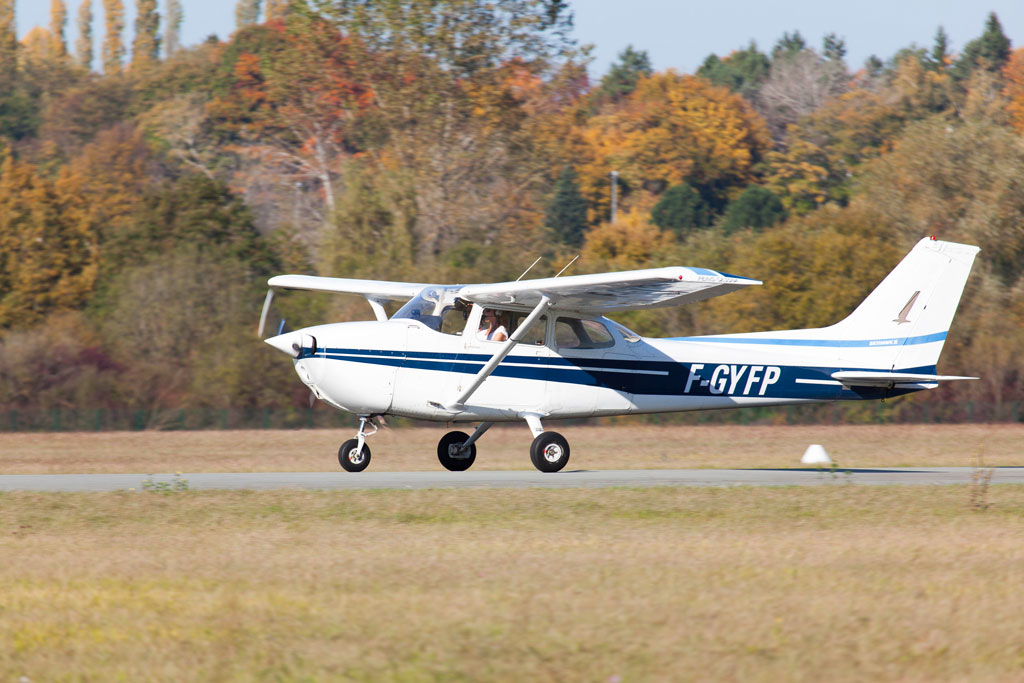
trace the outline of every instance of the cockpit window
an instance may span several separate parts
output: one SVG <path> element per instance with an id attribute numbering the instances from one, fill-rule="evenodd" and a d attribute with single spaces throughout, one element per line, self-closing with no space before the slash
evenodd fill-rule
<path id="1" fill-rule="evenodd" d="M 463 330 L 465 320 L 464 313 L 466 303 L 454 296 L 458 287 L 448 287 L 432 285 L 423 289 L 396 312 L 391 319 L 407 319 L 418 320 L 433 330 L 454 334 Z M 456 319 L 461 320 L 463 326 L 455 323 Z"/>

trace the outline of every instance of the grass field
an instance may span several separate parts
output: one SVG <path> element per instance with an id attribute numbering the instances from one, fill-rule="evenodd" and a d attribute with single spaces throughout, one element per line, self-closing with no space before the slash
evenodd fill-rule
<path id="1" fill-rule="evenodd" d="M 966 483 L 950 487 L 664 488 L 638 489 L 199 492 L 187 490 L 80 494 L 0 493 L 0 681 L 100 680 L 635 681 L 682 680 L 822 681 L 903 680 L 1024 681 L 1024 486 L 995 485 L 982 492 Z M 561 430 L 572 440 L 574 468 L 796 466 L 807 443 L 822 443 L 842 466 L 968 465 L 980 454 L 992 465 L 1024 465 L 1022 428 L 1014 426 L 886 427 L 570 427 Z M 320 431 L 260 432 L 0 434 L 0 473 L 334 470 L 336 445 L 349 433 Z M 374 469 L 438 469 L 433 445 L 444 429 L 402 429 L 374 436 Z M 526 469 L 529 432 L 521 428 L 492 430 L 482 443 L 476 467 Z"/>
<path id="2" fill-rule="evenodd" d="M 989 465 L 1024 466 L 1024 425 L 752 426 L 653 426 L 630 422 L 617 426 L 578 426 L 553 423 L 548 426 L 566 435 L 572 448 L 571 469 L 796 467 L 808 444 L 822 443 L 835 461 L 845 467 L 924 466 L 968 466 L 980 454 Z M 0 474 L 39 473 L 278 471 L 338 471 L 336 455 L 341 442 L 353 436 L 350 431 L 328 430 L 250 431 L 23 433 L 0 433 Z M 442 470 L 436 456 L 436 442 L 448 429 L 440 426 L 382 430 L 369 441 L 373 456 L 371 467 L 374 471 Z M 531 435 L 523 425 L 493 427 L 480 441 L 474 469 L 530 469 L 529 450 Z"/>
<path id="3" fill-rule="evenodd" d="M 201 492 L 77 494 L 0 493 L 0 680 L 360 680 L 411 681 L 450 680 L 624 681 L 674 680 L 815 681 L 910 680 L 1022 680 L 1024 664 L 1024 486 L 993 486 L 986 512 L 971 508 L 966 487 L 834 487 L 792 488 L 321 492 Z"/>

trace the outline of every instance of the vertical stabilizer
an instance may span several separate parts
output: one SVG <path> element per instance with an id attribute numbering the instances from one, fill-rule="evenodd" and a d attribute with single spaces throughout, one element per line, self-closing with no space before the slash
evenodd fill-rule
<path id="1" fill-rule="evenodd" d="M 856 354 L 863 366 L 889 370 L 935 367 L 979 247 L 926 238 L 919 242 L 896 267 L 847 318 L 828 329 L 842 338 L 866 343 L 871 352 Z"/>

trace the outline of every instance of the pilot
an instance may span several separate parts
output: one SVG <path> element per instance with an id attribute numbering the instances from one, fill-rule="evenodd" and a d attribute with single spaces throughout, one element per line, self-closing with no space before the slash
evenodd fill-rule
<path id="1" fill-rule="evenodd" d="M 504 341 L 508 339 L 507 329 L 501 325 L 496 313 L 493 309 L 484 309 L 482 316 L 482 325 L 478 333 L 478 338 L 482 340 L 497 341 Z"/>

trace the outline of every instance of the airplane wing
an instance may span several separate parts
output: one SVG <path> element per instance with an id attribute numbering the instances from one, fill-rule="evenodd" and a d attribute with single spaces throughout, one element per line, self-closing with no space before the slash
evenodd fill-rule
<path id="1" fill-rule="evenodd" d="M 424 283 L 414 283 L 353 279 L 289 274 L 276 276 L 269 279 L 268 284 L 271 288 L 354 294 L 377 300 L 394 300 L 405 301 L 412 298 L 428 284 Z"/>
<path id="2" fill-rule="evenodd" d="M 544 295 L 551 300 L 553 308 L 593 314 L 603 314 L 608 312 L 687 304 L 726 294 L 751 285 L 761 285 L 760 281 L 702 268 L 678 267 L 662 268 L 550 278 L 490 284 L 467 285 L 459 290 L 459 297 L 483 305 L 504 305 L 511 304 L 528 307 L 536 306 Z"/>

